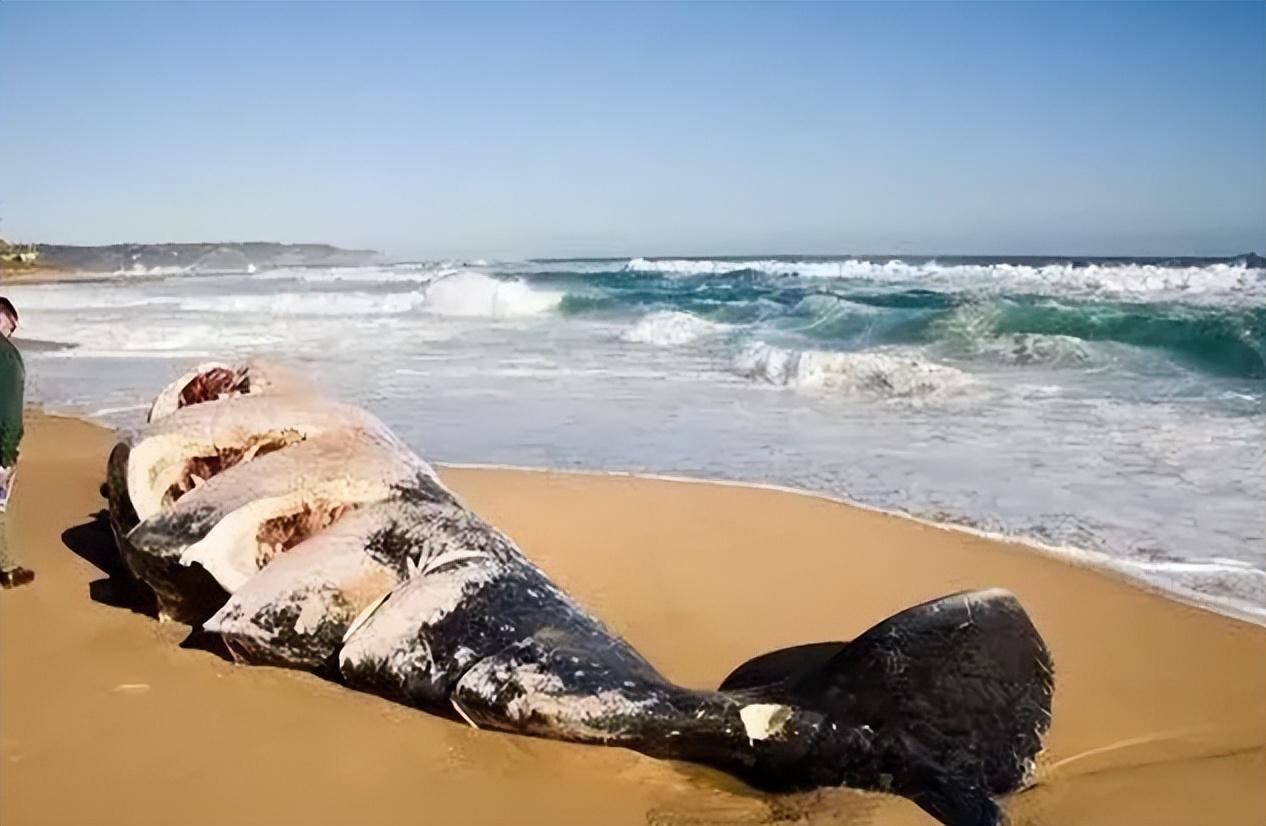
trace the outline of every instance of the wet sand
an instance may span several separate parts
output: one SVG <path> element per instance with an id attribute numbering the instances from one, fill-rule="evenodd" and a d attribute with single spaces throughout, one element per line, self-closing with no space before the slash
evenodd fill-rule
<path id="1" fill-rule="evenodd" d="M 844 824 L 931 824 L 931 819 L 903 799 L 843 790 L 775 797 L 760 795 L 719 773 L 610 748 L 586 747 L 482 731 L 381 700 L 296 671 L 236 666 L 206 648 L 182 647 L 189 629 L 156 621 L 123 605 L 106 575 L 114 563 L 108 530 L 93 517 L 105 507 L 99 491 L 112 433 L 76 419 L 32 417 L 10 514 L 15 547 L 38 576 L 34 586 L 0 594 L 0 824 L 127 824 L 376 824 L 675 824 L 800 822 Z M 735 486 L 522 471 L 446 469 L 441 474 L 476 511 L 514 537 L 543 568 L 672 678 L 691 686 L 712 687 L 736 664 L 765 650 L 806 641 L 850 638 L 894 611 L 953 590 L 1002 585 L 1018 594 L 1053 651 L 1057 682 L 1054 717 L 1036 788 L 1007 801 L 1013 824 L 1205 824 L 1261 826 L 1266 820 L 1266 631 L 1017 546 L 807 496 Z"/>

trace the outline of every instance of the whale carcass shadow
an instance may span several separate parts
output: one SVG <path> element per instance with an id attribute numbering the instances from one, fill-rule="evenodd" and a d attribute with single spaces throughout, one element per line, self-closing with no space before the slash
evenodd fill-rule
<path id="1" fill-rule="evenodd" d="M 158 607 L 152 590 L 133 576 L 122 559 L 110 527 L 108 512 L 104 509 L 89 515 L 87 520 L 64 530 L 60 537 L 65 547 L 105 575 L 88 583 L 88 593 L 92 601 L 115 608 L 123 609 L 157 620 L 159 616 Z M 181 648 L 203 651 L 229 662 L 235 661 L 220 636 L 193 626 L 180 644 Z"/>

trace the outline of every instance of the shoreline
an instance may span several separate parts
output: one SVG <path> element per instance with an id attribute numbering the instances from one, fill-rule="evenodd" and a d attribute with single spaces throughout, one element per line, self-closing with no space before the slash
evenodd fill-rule
<path id="1" fill-rule="evenodd" d="M 81 344 L 40 356 L 53 383 L 44 401 L 117 425 L 133 418 L 121 409 L 144 396 L 141 375 L 220 356 L 206 342 L 221 341 L 232 350 L 319 362 L 350 398 L 369 400 L 414 443 L 427 445 L 433 423 L 441 428 L 453 463 L 536 467 L 561 463 L 596 473 L 618 472 L 783 487 L 988 536 L 1104 570 L 1187 603 L 1266 624 L 1266 571 L 1260 551 L 1259 413 L 1253 404 L 1261 384 L 1237 374 L 1235 392 L 1220 392 L 1210 364 L 1182 362 L 1206 341 L 1135 347 L 1136 330 L 1105 341 L 985 329 L 972 339 L 970 358 L 939 339 L 910 348 L 910 365 L 888 360 L 888 338 L 869 339 L 859 352 L 836 336 L 781 348 L 762 347 L 768 324 L 735 325 L 723 336 L 666 348 L 680 322 L 693 330 L 692 315 L 660 319 L 619 302 L 619 278 L 592 294 L 613 301 L 611 318 L 553 309 L 500 317 L 484 280 L 459 291 L 472 316 L 427 306 L 427 281 L 446 270 L 422 267 L 413 272 L 346 275 L 322 267 L 317 274 L 267 273 L 267 284 L 236 277 L 224 288 L 201 276 L 182 286 L 180 277 L 112 275 L 86 289 L 82 309 L 70 285 L 28 288 L 30 333 Z M 923 271 L 901 279 L 864 281 L 863 292 L 931 288 L 917 303 L 951 330 L 964 285 Z M 1085 294 L 1078 278 L 1068 284 L 1068 324 L 1094 317 L 1096 302 L 1159 295 L 1155 279 L 1120 275 L 1122 293 Z M 522 391 L 540 417 L 531 435 L 506 437 L 481 397 Z M 340 293 L 350 302 L 346 341 L 356 354 L 332 361 L 320 350 L 326 315 Z M 525 287 L 525 294 L 566 292 L 584 268 L 558 282 L 497 264 L 486 271 Z M 942 404 L 943 373 L 927 380 L 933 399 L 924 401 L 917 376 L 944 365 L 972 379 L 970 390 L 944 392 L 944 413 L 921 412 Z M 751 415 L 751 429 L 782 445 L 775 429 L 788 425 L 785 457 L 770 456 L 724 411 L 732 404 Z M 749 367 L 747 344 L 777 360 L 805 361 L 793 379 Z M 838 290 L 836 285 L 780 281 L 781 262 L 772 261 L 769 277 L 750 275 L 759 290 Z M 1239 284 L 1204 272 L 1192 288 L 1193 307 Z M 628 376 L 628 405 L 604 405 L 602 387 L 606 374 Z M 996 296 L 988 310 L 1008 313 L 1028 282 L 1022 279 Z M 393 342 L 393 356 L 369 374 L 355 366 L 374 362 L 379 333 Z M 1145 387 L 1132 385 L 1135 357 L 1163 378 Z M 432 422 L 421 422 L 409 411 L 419 393 L 431 393 Z M 1165 369 L 1192 391 L 1169 405 Z M 136 323 L 125 332 L 111 327 L 118 303 Z M 481 330 L 479 347 L 467 353 L 462 330 L 473 324 Z M 532 380 L 547 374 L 568 384 L 565 396 Z M 1218 331 L 1233 320 L 1219 315 L 1197 329 Z M 823 375 L 846 386 L 814 389 L 810 379 Z M 638 274 L 638 288 L 657 289 L 658 275 Z M 851 446 L 872 441 L 876 455 L 853 455 Z M 485 417 L 492 427 L 466 428 L 467 417 Z M 669 289 L 654 306 L 679 307 Z M 458 393 L 429 389 L 436 381 L 462 388 Z M 1080 435 L 1064 443 L 1059 432 L 1069 427 Z M 1046 329 L 1016 318 L 1016 329 Z M 132 391 L 104 378 L 116 372 Z M 572 343 L 552 353 L 554 336 Z M 906 450 L 911 439 L 934 449 Z M 725 420 L 707 421 L 708 405 Z M 277 338 L 277 323 L 293 332 Z M 647 337 L 646 347 L 623 339 Z M 1066 295 L 1058 279 L 1052 296 Z M 557 427 L 572 417 L 575 430 Z"/>
<path id="2" fill-rule="evenodd" d="M 1226 618 L 1266 627 L 1266 605 L 1252 611 L 1238 601 L 1223 599 L 1180 586 L 1166 586 L 1121 569 L 1131 563 L 1106 553 L 1067 545 L 1063 546 L 1044 543 L 1032 538 L 992 531 L 958 523 L 938 521 L 897 509 L 883 507 L 807 489 L 771 483 L 614 470 L 564 469 L 494 463 L 433 462 L 433 466 L 440 469 L 501 471 L 600 477 L 625 477 L 644 480 L 748 488 L 808 497 L 888 517 L 907 520 L 939 530 L 964 533 L 971 536 L 1014 547 L 1015 552 L 1031 553 L 1115 579 L 1123 583 L 1191 607 L 1204 610 Z M 1199 560 L 1189 562 L 1199 566 Z"/>
<path id="3" fill-rule="evenodd" d="M 9 284 L 25 286 L 70 283 L 102 283 L 129 279 L 135 280 L 163 278 L 167 274 L 132 273 L 124 272 L 100 272 L 46 269 L 41 269 L 0 276 L 0 289 Z"/>
<path id="4" fill-rule="evenodd" d="M 33 268 L 29 269 L 0 270 L 0 288 L 9 284 L 19 284 L 24 285 L 94 280 L 95 273 L 80 273 L 49 268 Z"/>
<path id="5" fill-rule="evenodd" d="M 961 533 L 1012 547 L 1014 552 L 1034 554 L 1099 574 L 1190 607 L 1208 611 L 1217 615 L 1266 628 L 1266 606 L 1251 605 L 1245 600 L 1216 596 L 1177 584 L 1156 582 L 1130 570 L 1131 561 L 1108 553 L 1069 545 L 1052 545 L 1030 537 L 987 530 L 965 524 L 939 521 L 893 508 L 887 508 L 818 491 L 773 483 L 636 471 L 563 468 L 497 463 L 436 461 L 429 464 L 438 469 L 500 471 L 568 475 L 599 478 L 610 477 L 754 489 L 802 496 L 892 518 L 903 519 L 938 530 Z M 88 413 L 46 410 L 38 405 L 29 407 L 40 415 L 74 419 L 109 429 L 110 425 L 96 418 L 107 414 L 146 410 L 148 403 L 101 409 Z M 1198 560 L 1175 560 L 1195 565 L 1203 564 Z"/>

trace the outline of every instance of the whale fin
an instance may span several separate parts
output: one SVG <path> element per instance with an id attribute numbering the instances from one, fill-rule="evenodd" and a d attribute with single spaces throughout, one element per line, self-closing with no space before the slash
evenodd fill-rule
<path id="1" fill-rule="evenodd" d="M 955 594 L 908 609 L 878 624 L 850 643 L 816 643 L 775 651 L 744 663 L 722 683 L 723 690 L 823 713 L 841 734 L 818 744 L 810 765 L 783 767 L 773 784 L 798 784 L 801 777 L 828 778 L 834 770 L 845 784 L 892 791 L 910 798 L 942 822 L 956 826 L 979 826 L 998 822 L 1000 814 L 992 798 L 1027 785 L 1049 721 L 1054 678 L 1051 660 L 1043 641 L 1013 594 L 996 589 Z"/>
<path id="2" fill-rule="evenodd" d="M 840 641 L 803 644 L 766 653 L 745 662 L 728 675 L 718 688 L 722 691 L 735 691 L 781 684 L 815 671 L 846 647 L 848 643 Z"/>

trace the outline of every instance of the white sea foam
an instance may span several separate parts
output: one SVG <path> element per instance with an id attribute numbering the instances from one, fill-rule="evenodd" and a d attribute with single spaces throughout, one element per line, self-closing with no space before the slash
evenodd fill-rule
<path id="1" fill-rule="evenodd" d="M 266 316 L 376 316 L 408 313 L 424 303 L 426 297 L 419 292 L 381 293 L 349 293 L 310 292 L 300 293 L 242 294 L 182 299 L 175 305 L 181 310 L 202 313 Z"/>
<path id="2" fill-rule="evenodd" d="M 50 358 L 81 360 L 87 358 L 135 358 L 139 356 L 170 358 L 185 358 L 202 357 L 221 352 L 242 349 L 252 350 L 269 348 L 284 344 L 287 336 L 265 324 L 248 325 L 165 322 L 156 322 L 141 325 L 122 323 L 104 325 L 83 322 L 59 326 L 57 333 L 63 340 L 79 346 L 47 353 Z"/>
<path id="3" fill-rule="evenodd" d="M 1180 267 L 1130 263 L 1076 265 L 1064 263 L 1037 266 L 1007 263 L 942 265 L 936 262 L 909 264 L 899 260 L 876 262 L 860 259 L 817 261 L 694 259 L 658 259 L 634 258 L 625 264 L 625 270 L 680 275 L 717 275 L 749 268 L 770 275 L 849 279 L 916 284 L 954 290 L 1000 290 L 1057 295 L 1233 296 L 1241 298 L 1266 297 L 1266 270 L 1230 263 Z"/>
<path id="4" fill-rule="evenodd" d="M 1240 561 L 1220 558 L 1204 560 L 1141 560 L 1067 548 L 1062 551 L 1068 556 L 1085 556 L 1096 565 L 1144 582 L 1167 593 L 1198 604 L 1226 611 L 1261 624 L 1266 624 L 1266 572 Z"/>
<path id="5" fill-rule="evenodd" d="M 883 265 L 863 289 L 826 284 L 801 299 L 804 284 L 763 284 L 763 278 L 646 284 L 667 294 L 663 308 L 712 302 L 730 324 L 713 326 L 685 313 L 646 313 L 639 279 L 599 276 L 583 290 L 607 299 L 596 313 L 555 313 L 563 283 L 619 268 L 623 262 L 495 264 L 477 271 L 459 261 L 353 268 L 297 268 L 246 274 L 135 278 L 5 286 L 21 312 L 30 399 L 56 409 L 92 410 L 120 425 L 137 421 L 125 410 L 194 362 L 262 352 L 303 359 L 344 395 L 372 405 L 404 432 L 443 456 L 571 466 L 636 468 L 768 480 L 1042 540 L 1111 553 L 1116 569 L 1157 583 L 1260 606 L 1266 586 L 1262 565 L 1262 381 L 1171 369 L 1165 350 L 1018 331 L 999 317 L 1011 304 L 990 300 L 990 278 L 1008 268 Z M 961 294 L 924 332 L 892 331 L 883 325 L 926 314 L 921 299 L 913 309 L 850 301 L 827 293 L 883 295 L 922 287 Z M 719 348 L 741 331 L 758 342 L 736 359 Z M 1233 293 L 1187 293 L 1177 299 L 1190 304 Z M 1249 567 L 1204 562 L 1204 555 L 1241 558 Z M 970 379 L 954 367 L 981 375 L 979 386 L 958 392 Z M 78 344 L 73 350 L 36 346 L 40 340 Z M 506 402 L 515 404 L 515 428 L 506 429 Z M 805 389 L 805 394 L 767 391 L 762 385 Z M 724 261 L 725 271 L 752 263 Z"/>
<path id="6" fill-rule="evenodd" d="M 508 281 L 469 271 L 463 271 L 434 281 L 425 291 L 425 310 L 443 316 L 501 318 L 536 315 L 558 308 L 564 293 L 534 289 L 521 281 Z"/>
<path id="7" fill-rule="evenodd" d="M 772 346 L 764 342 L 755 342 L 744 349 L 735 359 L 734 368 L 741 375 L 774 384 L 801 388 L 861 392 L 887 397 L 928 396 L 964 387 L 972 382 L 972 378 L 960 370 L 931 362 L 911 353 L 869 351 L 848 353 L 790 349 Z"/>
<path id="8" fill-rule="evenodd" d="M 24 319 L 28 313 L 43 311 L 80 311 L 90 309 L 132 309 L 168 306 L 178 304 L 179 298 L 145 295 L 137 290 L 134 284 L 131 290 L 120 289 L 119 285 L 102 286 L 85 284 L 81 285 L 53 284 L 49 285 L 14 285 L 6 289 L 6 293 L 20 309 Z"/>
<path id="9" fill-rule="evenodd" d="M 128 268 L 116 270 L 111 274 L 118 276 L 161 276 L 182 275 L 194 272 L 193 267 L 183 266 L 160 266 L 146 267 L 138 263 Z"/>
<path id="10" fill-rule="evenodd" d="M 640 343 L 666 347 L 682 345 L 693 341 L 701 337 L 722 332 L 727 329 L 726 325 L 717 324 L 689 313 L 677 311 L 658 311 L 647 314 L 620 335 L 622 340 L 633 343 Z"/>
<path id="11" fill-rule="evenodd" d="M 298 267 L 266 270 L 253 275 L 252 281 L 292 280 L 307 283 L 359 283 L 372 284 L 417 283 L 424 284 L 439 278 L 459 272 L 460 268 L 450 264 L 439 262 L 435 263 L 402 264 L 386 266 L 341 267 L 325 268 Z"/>
<path id="12" fill-rule="evenodd" d="M 1083 365 L 1095 359 L 1095 351 L 1091 343 L 1067 335 L 1019 333 L 975 341 L 974 346 L 977 353 L 1002 363 L 1020 366 L 1035 364 L 1042 364 L 1057 367 Z"/>

